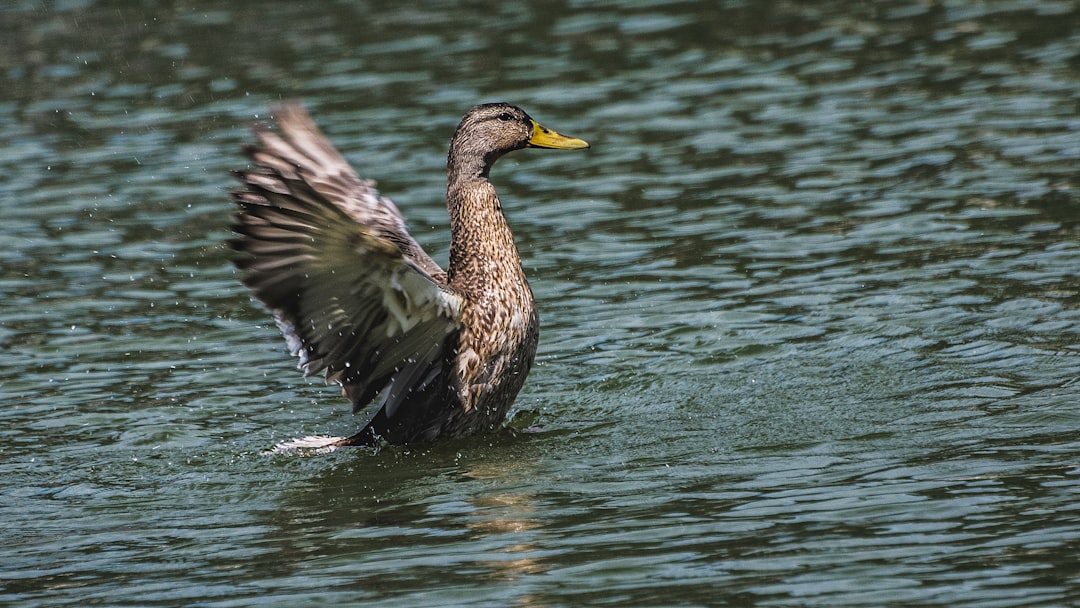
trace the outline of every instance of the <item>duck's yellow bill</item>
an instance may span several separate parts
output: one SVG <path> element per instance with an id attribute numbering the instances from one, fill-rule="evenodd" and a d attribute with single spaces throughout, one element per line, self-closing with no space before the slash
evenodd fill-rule
<path id="1" fill-rule="evenodd" d="M 532 134 L 528 142 L 529 147 L 570 150 L 590 148 L 588 142 L 577 138 L 567 137 L 544 127 L 535 121 L 532 121 Z"/>

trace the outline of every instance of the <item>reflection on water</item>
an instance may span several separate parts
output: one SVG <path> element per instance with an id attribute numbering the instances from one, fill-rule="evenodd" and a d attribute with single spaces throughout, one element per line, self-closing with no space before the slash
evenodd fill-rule
<path id="1" fill-rule="evenodd" d="M 491 570 L 488 579 L 511 582 L 520 580 L 524 575 L 541 575 L 548 569 L 539 557 L 542 550 L 530 541 L 533 532 L 542 527 L 542 523 L 537 517 L 537 507 L 534 496 L 524 492 L 503 492 L 479 496 L 475 501 L 476 519 L 469 524 L 469 529 L 478 537 L 504 538 L 508 544 L 498 550 L 498 556 L 479 560 L 477 565 Z M 529 475 L 529 468 L 521 466 L 496 466 L 486 463 L 463 471 L 462 478 L 483 483 L 497 483 L 505 481 L 508 474 Z M 520 598 L 517 603 L 528 606 L 539 605 L 535 598 Z"/>
<path id="2" fill-rule="evenodd" d="M 660 3 L 353 3 L 316 10 L 292 3 L 154 5 L 86 2 L 0 7 L 0 208 L 9 242 L 0 251 L 0 461 L 2 533 L 0 603 L 43 606 L 105 604 L 234 606 L 251 604 L 486 605 L 708 605 L 1023 606 L 1076 604 L 1080 433 L 1078 117 L 1080 11 L 1070 2 Z M 240 285 L 227 259 L 229 170 L 244 162 L 237 150 L 271 101 L 299 97 L 355 164 L 402 207 L 416 236 L 440 260 L 447 255 L 443 165 L 448 138 L 464 109 L 479 101 L 507 100 L 595 144 L 588 156 L 556 159 L 522 152 L 494 175 L 536 293 L 543 326 L 538 363 L 515 408 L 519 432 L 410 450 L 344 451 L 309 457 L 262 454 L 278 441 L 311 434 L 346 435 L 360 425 L 333 389 L 299 379 L 276 331 Z"/>

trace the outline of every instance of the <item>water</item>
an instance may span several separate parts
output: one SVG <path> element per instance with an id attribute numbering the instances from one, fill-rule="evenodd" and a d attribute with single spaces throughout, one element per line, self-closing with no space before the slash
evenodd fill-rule
<path id="1" fill-rule="evenodd" d="M 0 507 L 0 603 L 14 605 L 403 605 L 1062 606 L 1080 604 L 1080 384 L 1080 197 L 1076 194 L 1080 155 L 1080 9 L 1068 2 L 679 3 L 347 3 L 316 7 L 288 2 L 171 4 L 78 1 L 9 3 L 0 13 L 0 208 L 8 237 L 0 251 Z M 228 262 L 229 176 L 252 124 L 278 98 L 300 98 L 351 160 L 404 209 L 418 238 L 442 261 L 447 252 L 442 170 L 448 138 L 461 113 L 477 101 L 516 101 L 546 125 L 594 144 L 586 153 L 520 152 L 501 161 L 494 174 L 537 295 L 543 326 L 538 363 L 512 413 L 517 436 L 507 433 L 411 449 L 339 452 L 315 457 L 263 455 L 275 442 L 311 433 L 348 435 L 361 425 L 335 390 L 300 378 L 267 314 L 251 303 Z"/>

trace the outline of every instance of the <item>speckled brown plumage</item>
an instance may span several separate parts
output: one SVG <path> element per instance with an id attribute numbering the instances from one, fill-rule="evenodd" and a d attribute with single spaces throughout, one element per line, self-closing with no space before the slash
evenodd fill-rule
<path id="1" fill-rule="evenodd" d="M 444 272 L 407 233 L 404 218 L 390 200 L 380 196 L 371 181 L 361 179 L 319 131 L 303 109 L 290 103 L 274 110 L 278 131 L 257 129 L 258 144 L 246 150 L 257 168 L 236 173 L 245 187 L 232 196 L 239 207 L 233 227 L 237 235 L 230 244 L 239 254 L 236 261 L 255 297 L 270 309 L 306 375 L 325 372 L 327 381 L 339 383 L 357 411 L 378 397 L 378 410 L 365 427 L 351 438 L 333 440 L 329 445 L 374 445 L 380 438 L 394 444 L 423 442 L 490 429 L 501 423 L 531 369 L 539 332 L 538 316 L 513 238 L 488 174 L 495 161 L 505 153 L 525 147 L 581 149 L 589 144 L 545 129 L 517 107 L 503 103 L 479 105 L 468 112 L 454 133 L 448 157 L 447 201 L 452 230 L 449 268 Z"/>

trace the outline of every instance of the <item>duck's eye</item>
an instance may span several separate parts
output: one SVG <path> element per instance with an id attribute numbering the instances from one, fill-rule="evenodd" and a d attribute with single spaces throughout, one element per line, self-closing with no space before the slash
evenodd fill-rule
<path id="1" fill-rule="evenodd" d="M 507 112 L 502 112 L 498 117 L 499 120 L 507 121 L 511 121 L 515 119 L 514 118 L 511 114 Z"/>

